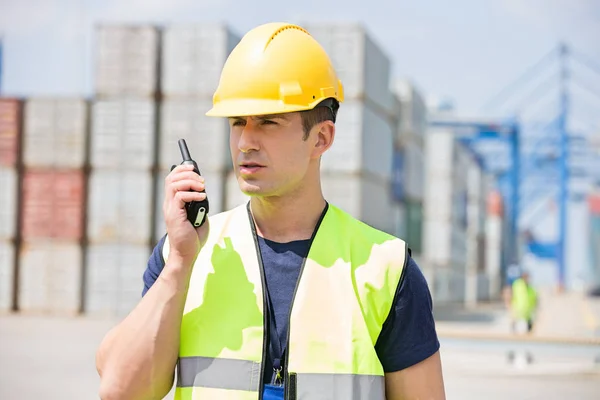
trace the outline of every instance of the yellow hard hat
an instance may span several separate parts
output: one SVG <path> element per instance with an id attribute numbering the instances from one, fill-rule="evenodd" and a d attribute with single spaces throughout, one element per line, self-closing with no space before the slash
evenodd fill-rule
<path id="1" fill-rule="evenodd" d="M 213 108 L 206 113 L 207 116 L 228 117 L 274 114 L 310 110 L 326 99 L 334 99 L 343 102 L 343 87 L 334 69 L 330 59 L 320 44 L 304 29 L 296 25 L 285 23 L 268 23 L 257 27 L 248 32 L 233 50 L 226 61 L 222 71 L 218 87 L 213 97 Z"/>

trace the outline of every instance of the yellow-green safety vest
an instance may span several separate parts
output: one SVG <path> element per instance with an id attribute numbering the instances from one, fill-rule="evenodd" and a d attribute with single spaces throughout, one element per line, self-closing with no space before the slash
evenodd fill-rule
<path id="1" fill-rule="evenodd" d="M 532 318 L 537 305 L 537 293 L 534 288 L 529 285 L 521 278 L 515 280 L 512 286 L 512 308 L 513 318 L 518 319 L 524 319 L 528 320 Z"/>
<path id="2" fill-rule="evenodd" d="M 372 400 L 385 399 L 384 371 L 375 350 L 375 344 L 390 310 L 407 258 L 407 247 L 404 241 L 366 225 L 333 205 L 328 205 L 315 231 L 308 254 L 301 269 L 289 317 L 287 355 L 284 369 L 285 399 Z M 262 399 L 264 362 L 267 354 L 266 333 L 268 324 L 264 292 L 264 276 L 255 227 L 248 204 L 210 217 L 210 234 L 194 265 L 182 319 L 175 399 L 208 399 L 253 400 Z M 163 259 L 168 260 L 169 244 L 167 236 L 163 248 Z"/>

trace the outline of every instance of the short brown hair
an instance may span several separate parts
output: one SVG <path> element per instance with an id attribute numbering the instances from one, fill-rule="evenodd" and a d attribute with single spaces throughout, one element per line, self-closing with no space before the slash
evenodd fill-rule
<path id="1" fill-rule="evenodd" d="M 303 140 L 307 140 L 309 136 L 310 130 L 317 124 L 329 120 L 335 122 L 339 106 L 338 102 L 334 100 L 332 106 L 326 105 L 320 105 L 321 103 L 311 110 L 303 111 L 300 113 L 301 115 L 304 133 Z"/>

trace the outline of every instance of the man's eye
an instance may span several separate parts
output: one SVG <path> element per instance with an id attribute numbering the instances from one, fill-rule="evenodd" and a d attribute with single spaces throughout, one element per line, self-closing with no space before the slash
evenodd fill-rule
<path id="1" fill-rule="evenodd" d="M 270 120 L 263 120 L 262 123 L 265 124 L 278 124 L 274 121 Z"/>
<path id="2" fill-rule="evenodd" d="M 232 126 L 241 126 L 245 125 L 245 121 L 241 120 L 237 120 L 232 122 Z"/>

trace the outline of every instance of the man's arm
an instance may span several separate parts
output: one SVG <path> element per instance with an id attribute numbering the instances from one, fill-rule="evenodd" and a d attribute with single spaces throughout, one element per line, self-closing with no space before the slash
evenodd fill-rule
<path id="1" fill-rule="evenodd" d="M 162 399 L 171 389 L 178 355 L 181 323 L 191 268 L 183 265 L 183 261 L 170 258 L 167 266 L 133 311 L 118 325 L 106 335 L 99 348 L 96 358 L 97 369 L 101 379 L 100 398 L 104 400 L 123 399 Z"/>
<path id="2" fill-rule="evenodd" d="M 442 372 L 440 352 L 438 352 L 426 359 L 406 369 L 390 373 L 385 373 L 386 397 L 387 400 L 410 400 L 414 399 L 425 400 L 445 400 L 445 392 Z"/>
<path id="3" fill-rule="evenodd" d="M 106 335 L 96 354 L 96 366 L 101 379 L 100 388 L 100 397 L 104 400 L 145 400 L 162 399 L 171 390 L 179 349 L 181 324 L 192 268 L 199 253 L 207 238 L 209 230 L 209 221 L 196 229 L 187 219 L 185 204 L 191 201 L 203 201 L 206 197 L 204 190 L 204 178 L 194 172 L 191 165 L 179 165 L 166 178 L 163 212 L 169 237 L 169 258 L 163 270 L 155 274 L 156 280 L 139 303 L 123 321 Z M 160 254 L 163 244 L 154 249 L 153 258 Z"/>
<path id="4" fill-rule="evenodd" d="M 438 341 L 433 314 L 432 298 L 426 281 L 420 269 L 413 259 L 409 258 L 398 287 L 394 302 L 376 345 L 376 350 L 385 372 L 386 396 L 388 400 L 410 400 L 414 399 L 445 400 L 445 395 Z"/>

